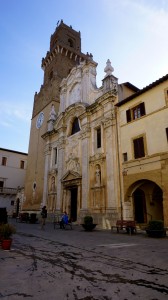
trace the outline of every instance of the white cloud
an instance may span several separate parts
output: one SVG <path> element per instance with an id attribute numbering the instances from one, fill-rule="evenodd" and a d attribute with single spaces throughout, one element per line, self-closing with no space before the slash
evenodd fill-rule
<path id="1" fill-rule="evenodd" d="M 168 1 L 147 0 L 120 0 L 118 1 L 104 1 L 105 5 L 106 17 L 110 23 L 109 28 L 111 28 L 108 41 L 108 48 L 113 50 L 113 52 L 109 58 L 116 66 L 115 70 L 118 74 L 113 74 L 118 76 L 120 82 L 129 81 L 141 88 L 163 76 L 168 73 L 168 58 L 167 54 L 168 48 Z M 114 25 L 114 18 L 115 20 L 115 28 Z"/>
<path id="2" fill-rule="evenodd" d="M 11 124 L 8 122 L 6 122 L 1 119 L 0 120 L 0 124 L 4 127 L 9 127 L 7 128 L 11 127 Z"/>
<path id="3" fill-rule="evenodd" d="M 0 115 L 1 116 L 0 121 L 1 125 L 6 126 L 12 126 L 12 124 L 17 122 L 17 121 L 21 120 L 27 124 L 30 123 L 31 117 L 31 109 L 25 106 L 22 106 L 20 103 L 18 104 L 13 105 L 9 103 L 7 104 L 3 102 L 0 102 L 0 108 L 1 106 Z"/>

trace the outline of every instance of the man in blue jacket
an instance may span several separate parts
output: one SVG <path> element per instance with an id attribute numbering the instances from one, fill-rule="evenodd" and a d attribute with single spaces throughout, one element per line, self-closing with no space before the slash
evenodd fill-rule
<path id="1" fill-rule="evenodd" d="M 60 228 L 63 229 L 66 227 L 64 225 L 68 224 L 68 216 L 66 211 L 64 211 L 64 213 L 61 219 L 60 224 Z"/>

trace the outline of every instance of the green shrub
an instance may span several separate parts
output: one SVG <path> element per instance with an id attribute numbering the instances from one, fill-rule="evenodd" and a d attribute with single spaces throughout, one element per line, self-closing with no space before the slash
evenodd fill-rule
<path id="1" fill-rule="evenodd" d="M 9 239 L 11 238 L 12 234 L 16 233 L 16 229 L 13 225 L 6 223 L 8 224 L 1 224 L 0 227 L 0 235 L 1 239 Z"/>
<path id="2" fill-rule="evenodd" d="M 84 219 L 84 224 L 93 224 L 93 217 L 91 216 L 85 216 Z"/>

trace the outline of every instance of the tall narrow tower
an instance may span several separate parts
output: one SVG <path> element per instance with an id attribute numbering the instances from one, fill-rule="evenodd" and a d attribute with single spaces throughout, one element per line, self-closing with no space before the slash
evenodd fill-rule
<path id="1" fill-rule="evenodd" d="M 25 182 L 25 201 L 23 206 L 23 210 L 39 210 L 41 203 L 45 201 L 43 193 L 44 177 L 44 162 L 47 149 L 44 148 L 44 141 L 42 136 L 47 130 L 47 124 L 52 105 L 58 113 L 59 105 L 59 87 L 63 78 L 67 77 L 71 69 L 81 61 L 90 59 L 91 55 L 86 55 L 81 52 L 81 40 L 80 33 L 65 24 L 61 20 L 50 40 L 50 49 L 47 53 L 45 58 L 42 58 L 42 68 L 44 71 L 44 80 L 41 86 L 39 93 L 35 92 L 30 134 L 26 179 Z"/>

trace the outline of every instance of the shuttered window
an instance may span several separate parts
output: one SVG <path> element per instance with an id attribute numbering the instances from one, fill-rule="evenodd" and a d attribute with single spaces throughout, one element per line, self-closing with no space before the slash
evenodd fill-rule
<path id="1" fill-rule="evenodd" d="M 142 116 L 146 114 L 145 109 L 145 105 L 143 101 L 140 105 L 140 109 L 141 115 Z"/>
<path id="2" fill-rule="evenodd" d="M 141 138 L 138 138 L 134 140 L 133 139 L 134 151 L 134 158 L 137 159 L 135 158 L 140 158 L 145 156 L 144 145 L 144 141 L 143 137 L 139 137 Z"/>
<path id="3" fill-rule="evenodd" d="M 2 165 L 5 166 L 6 166 L 7 162 L 7 157 L 2 157 Z"/>
<path id="4" fill-rule="evenodd" d="M 142 103 L 141 103 L 133 108 L 126 111 L 126 113 L 127 123 L 138 118 L 140 118 L 140 117 L 145 115 L 146 114 L 145 109 L 145 105 L 143 101 Z"/>
<path id="5" fill-rule="evenodd" d="M 20 162 L 20 168 L 23 169 L 24 169 L 25 163 L 22 159 Z"/>
<path id="6" fill-rule="evenodd" d="M 131 110 L 130 109 L 126 111 L 127 122 L 130 122 L 131 120 Z"/>

